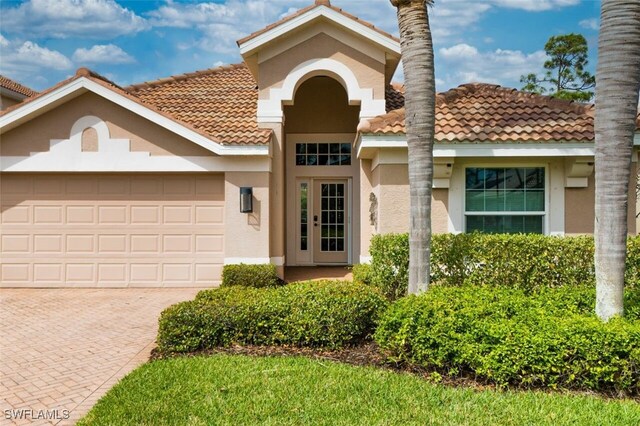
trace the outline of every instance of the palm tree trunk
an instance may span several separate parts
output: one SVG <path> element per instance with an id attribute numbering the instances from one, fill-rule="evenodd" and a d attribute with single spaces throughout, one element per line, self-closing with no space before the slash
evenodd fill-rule
<path id="1" fill-rule="evenodd" d="M 640 0 L 602 0 L 598 61 L 596 77 L 595 160 L 596 193 L 595 208 L 595 226 L 596 314 L 605 321 L 614 316 L 623 314 L 623 297 L 627 231 L 628 200 L 633 143 L 640 85 Z"/>
<path id="2" fill-rule="evenodd" d="M 392 4 L 396 7 L 400 33 L 405 83 L 406 134 L 408 143 L 410 203 L 410 233 L 409 237 L 410 249 L 409 282 L 408 293 L 413 294 L 428 290 L 430 277 L 431 207 L 433 172 L 433 148 L 435 125 L 435 82 L 432 40 L 427 9 L 427 4 L 431 4 L 432 0 L 391 0 Z"/>

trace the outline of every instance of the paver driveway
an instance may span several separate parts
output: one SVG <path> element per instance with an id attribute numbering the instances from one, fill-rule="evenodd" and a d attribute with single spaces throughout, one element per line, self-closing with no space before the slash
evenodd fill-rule
<path id="1" fill-rule="evenodd" d="M 198 289 L 1 289 L 0 295 L 0 394 L 2 401 L 0 424 L 72 424 L 84 415 L 109 388 L 130 371 L 147 360 L 155 340 L 159 313 L 166 307 L 176 302 L 193 298 Z M 65 416 L 67 409 L 70 415 L 67 420 L 34 421 L 33 417 L 41 415 Z M 32 419 L 8 420 L 14 413 L 6 410 L 34 410 L 21 413 Z"/>

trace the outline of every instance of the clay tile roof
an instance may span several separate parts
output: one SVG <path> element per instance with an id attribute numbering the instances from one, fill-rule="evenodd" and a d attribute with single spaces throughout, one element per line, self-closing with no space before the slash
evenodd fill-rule
<path id="1" fill-rule="evenodd" d="M 13 91 L 14 92 L 24 95 L 27 97 L 33 97 L 39 93 L 23 85 L 4 76 L 0 75 L 0 87 L 2 87 Z"/>
<path id="2" fill-rule="evenodd" d="M 242 64 L 194 72 L 130 86 L 125 89 L 144 102 L 208 135 L 212 139 L 222 144 L 269 144 L 272 133 L 271 129 L 258 129 L 257 114 L 258 88 L 255 81 L 247 66 Z"/>
<path id="3" fill-rule="evenodd" d="M 188 120 L 182 120 L 169 112 L 163 110 L 152 103 L 148 102 L 132 93 L 126 89 L 122 88 L 109 80 L 90 70 L 85 68 L 79 68 L 74 76 L 57 84 L 33 97 L 27 99 L 20 104 L 14 105 L 5 110 L 0 111 L 0 116 L 7 114 L 52 92 L 80 78 L 86 78 L 123 96 L 134 102 L 167 118 L 203 136 L 218 142 L 212 134 L 195 125 Z M 144 86 L 151 90 L 161 83 L 155 82 L 151 82 L 140 85 L 132 86 L 133 89 L 140 86 Z M 246 135 L 240 132 L 237 132 L 231 135 L 231 140 L 245 140 Z M 262 143 L 264 138 L 268 144 L 271 134 L 271 130 L 266 130 L 266 137 L 257 139 L 254 143 Z M 169 81 L 175 81 L 186 80 L 190 78 L 191 74 L 186 75 L 173 78 Z M 210 71 L 200 71 L 192 74 L 199 75 L 210 73 Z M 187 97 L 185 105 L 187 109 L 192 100 Z M 252 115 L 255 117 L 255 110 Z M 257 94 L 255 103 L 257 103 Z M 261 132 L 260 136 L 264 136 Z"/>
<path id="4" fill-rule="evenodd" d="M 299 10 L 292 14 L 287 16 L 276 22 L 237 41 L 238 45 L 240 45 L 261 35 L 305 13 L 318 7 L 326 7 L 331 9 L 354 21 L 359 23 L 379 33 L 380 34 L 393 40 L 399 42 L 400 40 L 396 37 L 378 28 L 374 25 L 355 16 L 346 12 L 342 9 L 331 5 L 329 0 L 316 0 L 314 4 Z"/>
<path id="5" fill-rule="evenodd" d="M 397 83 L 391 83 L 386 89 L 385 98 L 386 96 L 386 112 L 390 112 L 404 107 L 404 85 Z"/>
<path id="6" fill-rule="evenodd" d="M 491 84 L 473 83 L 462 85 L 446 92 L 437 94 L 435 139 L 440 142 L 490 142 L 511 141 L 515 142 L 586 141 L 594 141 L 594 105 L 556 99 L 546 96 L 531 94 Z M 365 121 L 359 127 L 360 133 L 383 134 L 405 133 L 405 116 L 403 90 L 399 85 L 392 85 L 387 90 L 387 114 Z M 637 121 L 640 129 L 640 113 Z"/>

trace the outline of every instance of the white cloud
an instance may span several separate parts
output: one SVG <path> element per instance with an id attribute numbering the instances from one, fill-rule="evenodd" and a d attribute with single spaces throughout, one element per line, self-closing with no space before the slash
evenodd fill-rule
<path id="1" fill-rule="evenodd" d="M 434 39 L 436 43 L 440 40 L 449 38 L 458 34 L 477 23 L 487 11 L 491 10 L 491 5 L 485 2 L 469 1 L 444 1 L 438 3 L 429 11 L 430 19 L 430 24 Z"/>
<path id="2" fill-rule="evenodd" d="M 43 47 L 34 42 L 30 41 L 19 42 L 8 39 L 0 35 L 0 55 L 2 59 L 0 62 L 0 74 L 6 75 L 26 84 L 32 79 L 42 85 L 42 74 L 54 72 L 67 71 L 73 68 L 72 61 L 60 52 Z"/>
<path id="3" fill-rule="evenodd" d="M 439 73 L 438 78 L 445 83 L 444 87 L 452 87 L 463 83 L 476 82 L 492 83 L 515 87 L 519 87 L 519 79 L 522 74 L 541 72 L 546 56 L 545 51 L 538 51 L 531 53 L 526 53 L 516 50 L 508 50 L 498 49 L 491 51 L 481 52 L 476 47 L 463 43 L 446 48 L 441 48 L 438 52 L 438 59 L 443 62 L 436 68 L 436 72 L 444 70 L 443 74 Z"/>
<path id="4" fill-rule="evenodd" d="M 594 30 L 599 30 L 599 23 L 598 19 L 594 18 L 590 19 L 580 20 L 579 24 L 582 28 Z"/>
<path id="5" fill-rule="evenodd" d="M 75 51 L 73 55 L 73 60 L 78 63 L 99 63 L 118 64 L 131 63 L 135 62 L 135 59 L 124 51 L 119 47 L 113 44 L 106 45 L 93 45 L 90 49 L 80 48 Z"/>
<path id="6" fill-rule="evenodd" d="M 536 12 L 539 11 L 544 11 L 562 8 L 563 7 L 574 6 L 580 3 L 580 0 L 489 0 L 489 2 L 496 6 Z"/>
<path id="7" fill-rule="evenodd" d="M 149 23 L 155 27 L 196 28 L 200 33 L 200 38 L 196 44 L 201 48 L 208 51 L 225 54 L 237 54 L 237 48 L 235 41 L 250 33 L 279 19 L 279 15 L 283 12 L 283 6 L 262 0 L 230 0 L 224 3 L 203 2 L 199 3 L 178 3 L 171 1 L 155 10 L 148 13 Z"/>
<path id="8" fill-rule="evenodd" d="M 464 43 L 460 43 L 449 48 L 440 48 L 440 54 L 446 59 L 463 60 L 470 57 L 477 57 L 479 53 L 477 49 L 474 47 Z"/>
<path id="9" fill-rule="evenodd" d="M 167 0 L 165 4 L 146 14 L 149 24 L 155 27 L 194 28 L 198 33 L 195 45 L 207 51 L 228 55 L 237 55 L 237 40 L 311 4 L 313 0 L 229 0 L 219 3 L 210 1 L 190 2 L 183 3 L 171 0 Z M 429 12 L 431 28 L 435 44 L 460 41 L 456 38 L 476 25 L 489 10 L 498 7 L 516 8 L 532 11 L 548 10 L 577 4 L 578 0 L 437 0 Z M 340 7 L 366 21 L 373 23 L 378 27 L 394 35 L 398 35 L 398 25 L 395 9 L 388 0 L 333 0 L 332 5 Z M 183 41 L 180 48 L 186 46 Z"/>
<path id="10" fill-rule="evenodd" d="M 17 50 L 16 59 L 25 63 L 36 64 L 44 68 L 49 68 L 57 70 L 66 70 L 72 68 L 72 64 L 70 60 L 60 52 L 52 50 L 42 47 L 35 43 L 30 41 L 25 41 Z"/>
<path id="11" fill-rule="evenodd" d="M 3 31 L 14 34 L 20 34 L 26 37 L 46 37 L 59 38 L 76 37 L 99 38 L 113 38 L 121 35 L 134 33 L 148 28 L 147 24 L 144 19 L 120 5 L 115 0 L 28 0 L 15 7 L 2 8 L 3 17 L 2 22 Z"/>

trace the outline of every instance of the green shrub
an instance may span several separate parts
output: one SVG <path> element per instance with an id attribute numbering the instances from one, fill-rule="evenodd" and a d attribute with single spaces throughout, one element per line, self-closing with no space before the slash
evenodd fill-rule
<path id="1" fill-rule="evenodd" d="M 627 286 L 636 286 L 640 291 L 640 235 L 633 237 L 627 239 L 627 254 L 625 276 L 625 282 Z"/>
<path id="2" fill-rule="evenodd" d="M 383 296 L 370 287 L 349 282 L 333 281 L 315 281 L 293 284 L 276 288 L 257 289 L 239 286 L 201 291 L 194 301 L 180 303 L 167 309 L 162 313 L 159 325 L 158 346 L 161 353 L 188 352 L 231 344 L 315 346 L 336 348 L 355 343 L 372 335 L 377 320 L 387 304 Z"/>
<path id="3" fill-rule="evenodd" d="M 239 264 L 235 265 L 224 265 L 222 275 L 222 287 L 239 286 L 260 288 L 267 287 L 277 287 L 285 283 L 278 277 L 275 264 L 259 264 L 255 265 Z"/>
<path id="4" fill-rule="evenodd" d="M 592 288 L 566 287 L 555 289 L 544 288 L 529 294 L 519 289 L 479 286 L 447 287 L 435 286 L 423 295 L 403 298 L 391 306 L 383 316 L 375 334 L 375 340 L 392 358 L 454 375 L 464 371 L 499 385 L 513 384 L 528 387 L 538 386 L 622 391 L 632 394 L 640 394 L 640 322 L 617 318 L 605 324 L 593 315 L 595 292 Z"/>
<path id="5" fill-rule="evenodd" d="M 409 261 L 409 242 L 407 234 L 387 234 L 383 235 L 376 235 L 371 239 L 370 252 L 372 259 L 369 278 L 371 285 L 379 289 L 388 299 L 393 300 L 402 297 L 406 295 L 408 283 Z"/>
<path id="6" fill-rule="evenodd" d="M 431 272 L 432 282 L 453 286 L 466 284 L 506 286 L 531 291 L 541 287 L 555 287 L 566 285 L 595 284 L 593 238 L 589 236 L 573 237 L 556 237 L 528 234 L 472 234 L 454 234 L 433 235 L 431 251 Z M 371 244 L 370 253 L 372 257 L 370 284 L 378 288 L 391 299 L 403 296 L 408 284 L 409 251 L 407 234 L 374 235 Z M 628 241 L 628 253 L 626 271 L 626 285 L 634 288 L 640 281 L 640 237 L 630 237 Z"/>
<path id="7" fill-rule="evenodd" d="M 354 264 L 352 268 L 353 281 L 360 284 L 371 284 L 371 266 L 368 264 Z"/>

